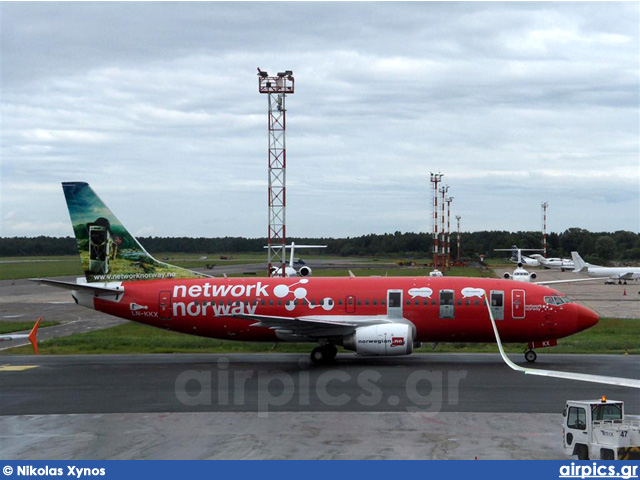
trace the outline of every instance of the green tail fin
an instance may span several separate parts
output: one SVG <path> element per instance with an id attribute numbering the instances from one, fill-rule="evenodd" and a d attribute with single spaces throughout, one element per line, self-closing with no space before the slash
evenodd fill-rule
<path id="1" fill-rule="evenodd" d="M 148 280 L 175 278 L 195 278 L 208 276 L 158 261 L 151 256 L 126 229 L 86 182 L 63 182 L 62 185 L 73 227 L 86 278 L 90 282 Z"/>

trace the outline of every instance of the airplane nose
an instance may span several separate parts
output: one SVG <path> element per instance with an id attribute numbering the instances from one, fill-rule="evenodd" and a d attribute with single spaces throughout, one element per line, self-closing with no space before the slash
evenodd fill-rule
<path id="1" fill-rule="evenodd" d="M 599 320 L 599 315 L 587 308 L 582 306 L 579 306 L 577 314 L 577 331 L 582 331 L 587 329 L 597 324 Z"/>

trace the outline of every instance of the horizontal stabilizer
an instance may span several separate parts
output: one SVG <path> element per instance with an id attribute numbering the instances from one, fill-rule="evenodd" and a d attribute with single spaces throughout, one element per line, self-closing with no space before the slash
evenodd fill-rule
<path id="1" fill-rule="evenodd" d="M 124 293 L 124 287 L 110 287 L 103 285 L 98 285 L 89 283 L 87 284 L 83 284 L 47 279 L 30 279 L 30 280 L 38 283 L 68 290 L 85 291 L 91 292 L 96 296 L 107 296 L 120 295 Z"/>

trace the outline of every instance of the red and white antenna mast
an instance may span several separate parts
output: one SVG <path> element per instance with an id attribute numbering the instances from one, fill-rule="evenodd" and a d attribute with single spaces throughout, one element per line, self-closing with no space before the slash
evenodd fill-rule
<path id="1" fill-rule="evenodd" d="M 451 236 L 450 219 L 451 207 L 450 207 L 454 197 L 446 197 L 447 209 L 447 219 L 446 242 L 446 265 L 448 269 L 451 265 L 450 244 Z"/>
<path id="2" fill-rule="evenodd" d="M 543 244 L 543 255 L 546 259 L 547 255 L 547 214 L 548 202 L 543 202 L 542 205 L 542 220 L 543 226 L 542 224 Z"/>
<path id="3" fill-rule="evenodd" d="M 456 218 L 457 222 L 457 262 L 459 266 L 461 262 L 460 242 L 461 238 L 460 231 L 460 222 L 461 216 L 457 214 Z"/>
<path id="4" fill-rule="evenodd" d="M 441 232 L 440 253 L 441 265 L 446 269 L 446 245 L 445 214 L 446 194 L 450 186 L 443 186 L 440 188 L 441 198 Z"/>
<path id="5" fill-rule="evenodd" d="M 439 173 L 435 174 L 430 172 L 430 181 L 433 187 L 433 209 L 432 224 L 433 246 L 433 256 L 434 268 L 437 269 L 438 265 L 439 248 L 438 241 L 439 240 L 438 235 L 438 184 L 441 180 L 443 174 Z"/>
<path id="6" fill-rule="evenodd" d="M 294 94 L 294 78 L 290 70 L 278 73 L 277 76 L 269 76 L 266 71 L 262 71 L 258 67 L 259 90 L 260 94 L 268 94 L 268 168 L 269 172 L 268 193 L 268 234 L 267 239 L 268 261 L 268 274 L 285 276 L 286 248 L 286 144 L 285 138 L 286 122 L 286 94 Z M 281 268 L 280 274 L 276 271 Z"/>

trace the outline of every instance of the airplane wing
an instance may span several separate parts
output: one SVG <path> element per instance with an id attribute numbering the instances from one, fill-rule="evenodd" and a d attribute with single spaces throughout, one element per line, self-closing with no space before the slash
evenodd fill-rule
<path id="1" fill-rule="evenodd" d="M 257 322 L 250 325 L 253 327 L 264 327 L 283 332 L 311 336 L 320 336 L 343 335 L 351 333 L 357 328 L 366 325 L 370 325 L 384 323 L 388 320 L 386 316 L 363 316 L 359 317 L 349 316 L 315 316 L 287 317 L 252 314 L 233 314 L 232 317 L 241 318 Z"/>
<path id="2" fill-rule="evenodd" d="M 119 295 L 125 292 L 123 287 L 109 287 L 105 285 L 98 285 L 89 283 L 85 284 L 81 284 L 49 279 L 41 279 L 29 279 L 32 281 L 42 284 L 64 289 L 86 291 L 92 292 L 96 296 L 102 296 Z"/>
<path id="3" fill-rule="evenodd" d="M 616 278 L 623 280 L 630 280 L 634 279 L 634 272 L 627 272 L 616 276 Z"/>
<path id="4" fill-rule="evenodd" d="M 531 282 L 540 285 L 545 285 L 563 283 L 569 283 L 578 282 L 589 281 L 602 280 L 606 280 L 610 277 L 592 277 L 590 278 L 581 279 L 577 279 L 569 280 L 571 279 L 563 280 L 545 281 L 535 282 Z"/>
<path id="5" fill-rule="evenodd" d="M 29 340 L 33 347 L 34 351 L 37 356 L 38 352 L 37 339 L 37 334 L 39 326 L 41 322 L 41 317 L 39 317 L 36 322 L 29 334 L 14 334 L 0 335 L 0 341 L 8 341 L 20 339 L 24 339 L 25 338 Z"/>
<path id="6" fill-rule="evenodd" d="M 589 374 L 585 374 L 551 370 L 535 369 L 522 367 L 512 362 L 505 353 L 501 342 L 493 314 L 491 310 L 489 301 L 485 293 L 484 295 L 488 311 L 500 353 L 505 363 L 512 369 L 527 374 L 559 378 L 571 380 L 584 381 L 594 383 L 598 383 L 636 388 L 640 388 L 640 380 L 618 377 L 612 377 Z"/>

